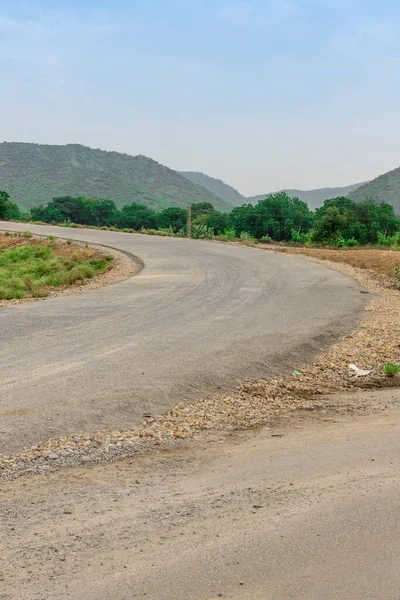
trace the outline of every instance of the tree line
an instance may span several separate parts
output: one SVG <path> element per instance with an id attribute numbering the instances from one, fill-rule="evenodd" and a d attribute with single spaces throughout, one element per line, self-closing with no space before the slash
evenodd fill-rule
<path id="1" fill-rule="evenodd" d="M 261 200 L 255 205 L 249 204 L 233 208 L 230 213 L 218 212 L 208 201 L 191 204 L 192 216 L 192 237 L 211 237 L 221 235 L 236 237 L 246 234 L 259 240 L 304 243 L 308 242 L 347 245 L 383 243 L 387 240 L 400 244 L 400 219 L 390 204 L 366 200 L 357 203 L 347 197 L 326 200 L 323 206 L 311 212 L 307 203 L 298 198 L 290 198 L 286 193 L 281 192 Z M 115 227 L 119 229 L 168 231 L 175 234 L 186 235 L 187 209 L 173 206 L 157 212 L 144 205 L 133 203 L 118 209 L 112 200 L 69 196 L 53 198 L 47 205 L 32 208 L 28 215 L 22 215 L 5 192 L 0 192 L 0 218 L 19 219 L 49 223 L 79 224 L 98 227 Z"/>

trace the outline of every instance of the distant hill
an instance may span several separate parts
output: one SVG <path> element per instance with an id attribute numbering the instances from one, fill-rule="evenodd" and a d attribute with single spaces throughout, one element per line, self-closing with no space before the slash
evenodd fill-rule
<path id="1" fill-rule="evenodd" d="M 225 183 L 222 180 L 213 178 L 201 172 L 182 172 L 181 170 L 180 174 L 195 183 L 198 184 L 207 189 L 211 192 L 235 206 L 240 206 L 249 202 L 246 197 L 239 193 L 236 189 Z"/>
<path id="2" fill-rule="evenodd" d="M 324 200 L 342 196 L 346 196 L 350 194 L 355 190 L 361 186 L 366 186 L 362 183 L 360 183 L 344 187 L 328 188 L 324 188 L 306 191 L 302 190 L 291 189 L 281 190 L 286 192 L 290 197 L 297 197 L 306 202 L 311 210 L 322 206 Z M 247 202 L 254 204 L 272 194 L 271 193 L 261 195 L 247 198 Z"/>
<path id="3" fill-rule="evenodd" d="M 46 203 L 56 196 L 68 195 L 73 196 L 83 195 L 89 197 L 113 199 L 118 207 L 135 202 L 141 203 L 158 210 L 170 206 L 186 207 L 189 203 L 206 201 L 212 203 L 217 210 L 228 211 L 232 208 L 227 201 L 176 172 L 142 155 L 132 156 L 115 152 L 108 152 L 75 144 L 61 145 L 43 145 L 28 143 L 5 142 L 0 144 L 0 189 L 4 189 L 10 194 L 12 201 L 26 209 Z"/>
<path id="4" fill-rule="evenodd" d="M 396 212 L 400 214 L 400 167 L 393 170 L 378 177 L 372 181 L 363 185 L 350 193 L 349 192 L 350 197 L 356 201 L 361 201 L 367 198 L 373 199 L 379 202 L 387 202 L 394 206 Z"/>

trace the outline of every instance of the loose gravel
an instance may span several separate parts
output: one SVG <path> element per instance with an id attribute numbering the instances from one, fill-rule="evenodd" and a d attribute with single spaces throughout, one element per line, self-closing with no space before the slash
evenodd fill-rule
<path id="1" fill-rule="evenodd" d="M 358 405 L 347 402 L 344 406 L 335 400 L 334 392 L 350 392 L 362 389 L 376 389 L 399 385 L 400 377 L 388 378 L 380 371 L 385 362 L 400 362 L 400 292 L 393 288 L 393 280 L 387 276 L 349 265 L 305 256 L 306 260 L 313 260 L 356 279 L 371 293 L 371 301 L 366 310 L 366 315 L 356 330 L 344 336 L 327 351 L 322 354 L 310 365 L 293 365 L 294 374 L 257 381 L 242 381 L 234 393 L 223 393 L 188 404 L 178 404 L 166 413 L 158 415 L 146 415 L 144 422 L 137 430 L 115 431 L 101 431 L 94 435 L 73 435 L 41 443 L 16 455 L 0 457 L 0 477 L 7 480 L 23 475 L 47 471 L 53 471 L 62 467 L 113 461 L 156 446 L 184 443 L 195 437 L 204 436 L 213 431 L 226 431 L 258 427 L 303 411 L 355 410 Z M 351 375 L 348 366 L 352 363 L 363 369 L 372 369 L 371 375 L 360 379 Z"/>

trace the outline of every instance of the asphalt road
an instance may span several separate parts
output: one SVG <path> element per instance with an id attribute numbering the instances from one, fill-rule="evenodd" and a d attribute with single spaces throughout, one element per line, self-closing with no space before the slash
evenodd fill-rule
<path id="1" fill-rule="evenodd" d="M 400 451 L 400 416 L 398 412 L 364 417 L 336 417 L 336 422 L 297 421 L 281 431 L 284 437 L 272 437 L 273 431 L 252 432 L 140 456 L 115 464 L 75 469 L 2 484 L 0 491 L 2 534 L 0 538 L 0 595 L 3 600 L 45 598 L 49 600 L 115 600 L 141 598 L 156 600 L 215 600 L 219 598 L 265 600 L 398 600 L 400 585 L 400 482 L 398 462 Z M 399 391 L 383 392 L 389 404 L 398 405 Z M 368 393 L 364 395 L 368 405 L 375 403 Z"/>
<path id="2" fill-rule="evenodd" d="M 144 261 L 145 267 L 137 276 L 96 290 L 32 303 L 0 308 L 0 452 L 8 453 L 47 438 L 77 432 L 131 427 L 141 422 L 143 414 L 167 410 L 173 403 L 234 385 L 236 379 L 257 378 L 290 371 L 309 360 L 343 331 L 351 329 L 361 314 L 366 299 L 357 283 L 334 271 L 301 259 L 225 244 L 108 232 L 28 225 L 33 232 L 104 244 L 136 255 Z M 25 230 L 26 224 L 0 223 L 0 229 Z"/>

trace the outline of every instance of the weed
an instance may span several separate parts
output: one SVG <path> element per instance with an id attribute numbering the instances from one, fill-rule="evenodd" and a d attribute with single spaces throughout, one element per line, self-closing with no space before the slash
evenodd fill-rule
<path id="1" fill-rule="evenodd" d="M 384 373 L 389 377 L 393 377 L 397 374 L 400 373 L 400 365 L 393 363 L 386 363 L 384 366 Z"/>
<path id="2" fill-rule="evenodd" d="M 24 231 L 22 234 L 22 235 L 25 239 L 29 239 L 33 237 L 32 236 L 33 234 L 29 231 Z"/>
<path id="3" fill-rule="evenodd" d="M 253 246 L 257 243 L 255 239 L 250 233 L 243 231 L 240 234 L 240 238 L 239 238 L 241 243 L 248 246 Z"/>
<path id="4" fill-rule="evenodd" d="M 260 241 L 264 243 L 268 243 L 268 244 L 273 242 L 273 239 L 268 235 L 264 235 L 266 236 L 261 237 Z"/>
<path id="5" fill-rule="evenodd" d="M 69 245 L 73 244 L 72 243 L 72 240 L 70 239 L 68 239 L 66 243 Z"/>

